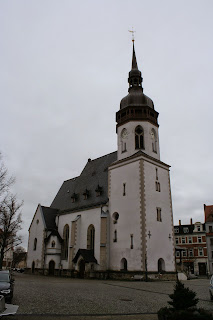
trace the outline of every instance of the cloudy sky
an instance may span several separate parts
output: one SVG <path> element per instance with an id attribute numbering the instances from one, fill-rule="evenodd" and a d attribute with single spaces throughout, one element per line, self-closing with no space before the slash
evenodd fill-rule
<path id="1" fill-rule="evenodd" d="M 84 0 L 80 1 L 68 0 L 12 0 L 0 2 L 0 99 L 1 105 L 0 150 L 4 156 L 4 161 L 9 170 L 17 179 L 13 189 L 19 199 L 24 199 L 23 216 L 23 246 L 27 246 L 28 229 L 38 203 L 49 207 L 63 181 L 79 175 L 89 158 L 93 159 L 116 150 L 116 131 L 115 114 L 119 109 L 120 100 L 127 94 L 128 86 L 127 79 L 131 64 L 132 47 L 131 36 L 128 30 L 134 27 L 136 34 L 135 46 L 139 69 L 142 70 L 144 93 L 154 100 L 155 108 L 159 113 L 161 160 L 171 165 L 171 181 L 173 202 L 174 222 L 189 223 L 190 216 L 195 221 L 204 221 L 203 204 L 213 204 L 213 159 L 212 128 L 213 108 L 211 99 L 213 94 L 213 43 L 212 39 L 213 21 L 213 0 L 177 0 L 136 0 L 132 1 L 120 0 Z"/>

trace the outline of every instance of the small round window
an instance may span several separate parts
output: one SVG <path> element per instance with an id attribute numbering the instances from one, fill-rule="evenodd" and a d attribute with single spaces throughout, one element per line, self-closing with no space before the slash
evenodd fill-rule
<path id="1" fill-rule="evenodd" d="M 114 224 L 117 223 L 118 219 L 119 219 L 119 215 L 118 212 L 114 212 L 112 216 Z"/>

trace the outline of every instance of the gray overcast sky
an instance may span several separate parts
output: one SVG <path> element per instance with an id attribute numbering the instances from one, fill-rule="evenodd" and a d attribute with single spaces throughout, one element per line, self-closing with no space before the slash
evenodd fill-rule
<path id="1" fill-rule="evenodd" d="M 213 21 L 213 0 L 208 0 L 160 0 L 136 0 L 132 1 L 120 0 L 84 0 L 80 1 L 66 0 L 12 0 L 0 2 L 0 94 L 1 108 L 0 149 L 4 156 L 4 161 L 9 170 L 17 179 L 13 189 L 19 199 L 24 199 L 23 216 L 23 245 L 27 247 L 28 229 L 38 203 L 49 206 L 63 181 L 79 175 L 89 158 L 93 159 L 116 150 L 117 145 L 115 114 L 119 109 L 120 100 L 127 94 L 128 86 L 127 79 L 131 64 L 132 47 L 131 36 L 127 31 L 133 27 L 136 31 L 136 39 L 135 46 L 139 69 L 142 70 L 144 93 L 154 100 L 156 109 L 159 113 L 161 160 L 171 165 L 171 181 L 173 202 L 174 222 L 189 223 L 190 216 L 195 221 L 204 221 L 203 204 L 212 204 L 213 174 L 212 122 L 213 114 L 212 108 L 213 43 L 212 39 Z"/>

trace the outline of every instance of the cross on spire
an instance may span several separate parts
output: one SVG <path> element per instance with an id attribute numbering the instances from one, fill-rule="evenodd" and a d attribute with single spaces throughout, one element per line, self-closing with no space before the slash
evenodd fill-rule
<path id="1" fill-rule="evenodd" d="M 134 35 L 135 32 L 137 32 L 133 30 L 133 28 L 132 26 L 132 30 L 128 30 L 132 35 L 132 42 L 134 43 L 135 40 Z"/>
<path id="2" fill-rule="evenodd" d="M 151 233 L 149 229 L 148 237 L 149 235 L 149 239 L 151 237 Z"/>

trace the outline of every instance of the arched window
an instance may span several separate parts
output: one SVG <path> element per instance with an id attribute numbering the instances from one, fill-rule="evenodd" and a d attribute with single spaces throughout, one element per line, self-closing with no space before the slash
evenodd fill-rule
<path id="1" fill-rule="evenodd" d="M 36 250 L 37 246 L 37 238 L 35 238 L 34 241 L 34 246 L 33 250 Z"/>
<path id="2" fill-rule="evenodd" d="M 135 129 L 135 149 L 144 149 L 144 132 L 142 127 L 141 126 L 137 126 Z"/>
<path id="3" fill-rule="evenodd" d="M 92 224 L 88 227 L 87 234 L 87 248 L 88 250 L 92 250 L 94 253 L 95 239 L 95 229 L 93 225 Z"/>
<path id="4" fill-rule="evenodd" d="M 127 260 L 124 258 L 122 258 L 120 264 L 120 270 L 123 271 L 127 271 Z"/>
<path id="5" fill-rule="evenodd" d="M 54 248 L 55 248 L 55 241 L 53 240 L 51 244 L 51 247 Z"/>
<path id="6" fill-rule="evenodd" d="M 160 273 L 164 271 L 165 271 L 165 262 L 161 257 L 158 261 L 158 272 Z"/>
<path id="7" fill-rule="evenodd" d="M 126 146 L 126 141 L 128 133 L 126 128 L 124 128 L 121 133 L 121 151 L 122 153 L 127 151 Z"/>
<path id="8" fill-rule="evenodd" d="M 68 258 L 68 253 L 69 237 L 69 226 L 67 224 L 64 226 L 63 235 L 63 239 L 62 254 L 62 258 L 63 260 L 67 260 Z"/>
<path id="9" fill-rule="evenodd" d="M 119 216 L 118 212 L 114 212 L 112 216 L 113 220 L 113 223 L 116 224 L 119 218 Z"/>
<path id="10" fill-rule="evenodd" d="M 156 133 L 154 129 L 151 130 L 152 145 L 152 151 L 156 153 L 157 153 L 157 138 Z"/>

